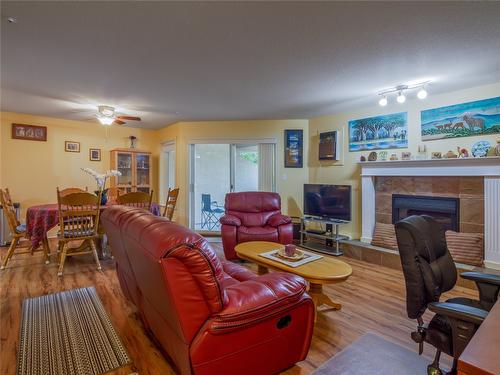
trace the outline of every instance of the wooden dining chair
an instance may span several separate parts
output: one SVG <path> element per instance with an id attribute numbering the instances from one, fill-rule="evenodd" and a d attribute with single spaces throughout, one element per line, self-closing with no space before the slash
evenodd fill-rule
<path id="1" fill-rule="evenodd" d="M 4 214 L 7 220 L 12 237 L 10 246 L 0 268 L 1 270 L 5 269 L 15 250 L 19 248 L 27 248 L 27 251 L 17 252 L 17 254 L 24 254 L 29 253 L 33 256 L 34 250 L 30 242 L 28 244 L 20 246 L 20 241 L 26 237 L 26 226 L 17 219 L 16 210 L 10 196 L 10 192 L 6 189 L 5 190 L 0 189 L 0 202 L 2 206 Z M 44 258 L 47 265 L 49 262 L 49 254 L 47 246 L 43 246 Z"/>
<path id="2" fill-rule="evenodd" d="M 120 205 L 124 205 L 129 206 L 143 208 L 147 210 L 151 209 L 153 193 L 152 189 L 149 194 L 144 192 L 136 191 L 138 192 L 132 192 L 124 194 L 118 194 L 116 202 Z"/>
<path id="3" fill-rule="evenodd" d="M 85 188 L 85 190 L 77 187 L 69 187 L 71 188 L 66 188 L 59 191 L 60 196 L 64 196 L 75 193 L 81 193 L 88 192 L 88 187 Z"/>
<path id="4" fill-rule="evenodd" d="M 179 187 L 171 189 L 169 188 L 166 202 L 163 214 L 164 217 L 168 218 L 168 220 L 172 221 L 173 216 L 177 201 L 179 193 Z"/>
<path id="5" fill-rule="evenodd" d="M 95 241 L 99 239 L 98 227 L 99 223 L 100 210 L 101 192 L 97 195 L 86 192 L 77 192 L 62 196 L 58 188 L 57 190 L 60 232 L 58 234 L 59 242 L 60 258 L 58 272 L 58 276 L 62 276 L 66 257 L 80 255 L 93 254 L 98 271 L 101 267 L 98 257 Z M 69 242 L 84 241 L 78 248 L 69 248 Z"/>
<path id="6" fill-rule="evenodd" d="M 108 202 L 111 204 L 117 204 L 117 199 L 120 194 L 122 195 L 126 193 L 125 189 L 120 188 L 116 187 L 109 187 L 108 190 L 107 194 Z"/>

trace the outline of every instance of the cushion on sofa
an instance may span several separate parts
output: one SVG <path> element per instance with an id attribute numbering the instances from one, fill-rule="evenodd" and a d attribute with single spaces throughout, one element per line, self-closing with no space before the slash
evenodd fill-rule
<path id="1" fill-rule="evenodd" d="M 373 237 L 371 244 L 375 246 L 396 250 L 398 250 L 397 239 L 396 240 L 395 228 L 393 224 L 388 224 L 376 222 L 375 229 Z"/>
<path id="2" fill-rule="evenodd" d="M 460 263 L 476 266 L 482 266 L 484 257 L 484 235 L 481 233 L 473 233 L 457 232 L 450 230 L 445 233 L 448 250 L 449 250 L 454 261 Z"/>

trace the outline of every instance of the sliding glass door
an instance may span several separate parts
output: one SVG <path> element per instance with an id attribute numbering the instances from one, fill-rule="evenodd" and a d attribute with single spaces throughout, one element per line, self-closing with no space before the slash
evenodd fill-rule
<path id="1" fill-rule="evenodd" d="M 190 145 L 190 227 L 195 230 L 204 231 L 220 231 L 219 218 L 223 215 L 225 195 L 229 192 L 242 191 L 274 190 L 275 169 L 274 144 L 196 143 Z"/>

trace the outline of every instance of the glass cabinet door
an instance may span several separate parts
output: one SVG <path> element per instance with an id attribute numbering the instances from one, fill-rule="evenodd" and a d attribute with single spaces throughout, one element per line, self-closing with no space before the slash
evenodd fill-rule
<path id="1" fill-rule="evenodd" d="M 146 154 L 137 154 L 136 159 L 136 167 L 137 185 L 138 187 L 145 186 L 149 186 L 151 182 L 150 179 L 150 155 Z"/>
<path id="2" fill-rule="evenodd" d="M 133 163 L 132 154 L 126 153 L 117 153 L 117 167 L 119 171 L 120 171 L 122 175 L 118 177 L 118 185 L 132 185 L 132 165 Z"/>

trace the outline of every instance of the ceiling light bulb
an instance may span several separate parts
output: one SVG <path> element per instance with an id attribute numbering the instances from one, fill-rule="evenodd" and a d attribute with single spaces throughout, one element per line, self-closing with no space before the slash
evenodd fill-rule
<path id="1" fill-rule="evenodd" d="M 423 87 L 418 91 L 417 96 L 419 99 L 424 99 L 426 98 L 428 94 L 426 90 Z"/>
<path id="2" fill-rule="evenodd" d="M 406 98 L 402 91 L 400 91 L 398 95 L 396 101 L 397 99 L 397 102 L 401 104 L 405 102 L 406 100 Z"/>
<path id="3" fill-rule="evenodd" d="M 97 118 L 103 126 L 104 125 L 108 125 L 108 126 L 112 124 L 115 120 L 115 118 L 114 117 L 106 116 L 97 116 Z"/>
<path id="4" fill-rule="evenodd" d="M 379 101 L 379 105 L 382 106 L 386 106 L 388 104 L 388 100 L 387 100 L 386 96 L 383 96 Z"/>

